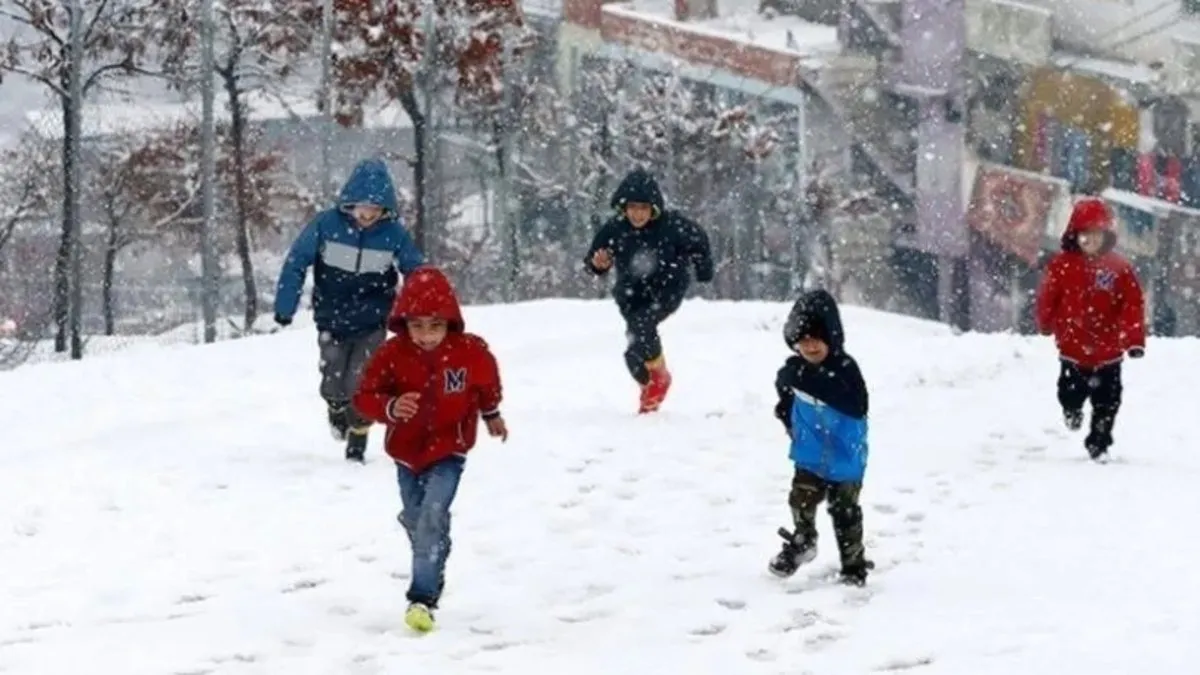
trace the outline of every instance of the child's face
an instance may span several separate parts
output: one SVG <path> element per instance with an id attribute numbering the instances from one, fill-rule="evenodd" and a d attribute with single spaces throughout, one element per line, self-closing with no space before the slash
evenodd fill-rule
<path id="1" fill-rule="evenodd" d="M 355 204 L 352 210 L 352 216 L 357 224 L 361 227 L 365 228 L 374 225 L 382 216 L 384 212 L 383 208 L 377 205 L 371 204 Z"/>
<path id="2" fill-rule="evenodd" d="M 625 214 L 630 223 L 636 228 L 640 228 L 645 226 L 650 221 L 653 214 L 652 206 L 650 204 L 631 202 L 626 204 L 625 209 Z"/>
<path id="3" fill-rule="evenodd" d="M 428 351 L 436 348 L 445 338 L 448 332 L 448 324 L 447 320 L 431 317 L 417 317 L 407 320 L 407 329 L 411 340 L 420 348 Z"/>
<path id="4" fill-rule="evenodd" d="M 1078 243 L 1081 250 L 1088 255 L 1095 255 L 1099 253 L 1103 246 L 1104 242 L 1104 233 L 1099 230 L 1090 230 L 1082 232 L 1078 235 Z"/>
<path id="5" fill-rule="evenodd" d="M 794 346 L 795 350 L 808 362 L 814 364 L 819 364 L 829 355 L 829 347 L 825 342 L 817 338 L 811 337 L 804 337 Z"/>

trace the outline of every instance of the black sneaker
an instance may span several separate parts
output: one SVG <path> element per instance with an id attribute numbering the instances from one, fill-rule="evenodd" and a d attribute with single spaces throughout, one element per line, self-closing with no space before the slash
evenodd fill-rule
<path id="1" fill-rule="evenodd" d="M 816 558 L 817 550 L 815 543 L 797 543 L 795 535 L 783 528 L 779 528 L 778 533 L 785 541 L 781 551 L 769 562 L 768 569 L 773 575 L 782 578 L 791 577 L 800 567 Z"/>
<path id="2" fill-rule="evenodd" d="M 345 459 L 348 461 L 355 461 L 361 463 L 365 462 L 365 454 L 368 438 L 368 434 L 365 432 L 350 431 L 347 435 L 347 443 L 345 453 Z"/>
<path id="3" fill-rule="evenodd" d="M 349 427 L 348 411 L 346 405 L 338 406 L 331 404 L 327 406 L 327 418 L 331 433 L 334 439 L 340 441 L 346 440 Z"/>
<path id="4" fill-rule="evenodd" d="M 1073 431 L 1078 430 L 1082 427 L 1084 416 L 1083 410 L 1064 410 L 1063 412 L 1065 425 L 1068 429 Z"/>
<path id="5" fill-rule="evenodd" d="M 1087 445 L 1086 448 L 1090 458 L 1095 462 L 1103 464 L 1108 462 L 1109 456 L 1107 449 L 1092 445 Z"/>

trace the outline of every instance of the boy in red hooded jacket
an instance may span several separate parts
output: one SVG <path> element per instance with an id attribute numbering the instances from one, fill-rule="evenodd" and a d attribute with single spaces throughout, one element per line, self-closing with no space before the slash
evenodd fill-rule
<path id="1" fill-rule="evenodd" d="M 499 412 L 502 390 L 497 362 L 483 339 L 465 331 L 460 306 L 450 282 L 440 270 L 424 266 L 407 276 L 388 319 L 388 329 L 395 333 L 368 361 L 352 403 L 363 417 L 386 425 L 385 451 L 396 462 L 402 507 L 399 519 L 408 535 L 412 549 L 412 575 L 407 597 L 410 604 L 404 621 L 413 629 L 423 632 L 433 629 L 433 616 L 444 587 L 444 570 L 450 550 L 450 506 L 456 494 L 467 454 L 475 444 L 478 420 L 482 417 L 491 436 L 507 440 L 507 427 Z"/>
<path id="2" fill-rule="evenodd" d="M 1113 441 L 1112 431 L 1122 399 L 1121 365 L 1125 355 L 1135 358 L 1143 357 L 1145 346 L 1145 310 L 1142 290 L 1132 264 L 1112 250 L 1116 244 L 1112 213 L 1105 202 L 1088 196 L 1075 204 L 1061 244 L 1061 251 L 1049 262 L 1037 298 L 1037 321 L 1040 332 L 1054 335 L 1061 362 L 1057 393 L 1067 427 L 1075 431 L 1083 425 L 1083 405 L 1090 400 L 1092 408 L 1090 430 L 1084 445 L 1092 459 L 1103 462 Z"/>

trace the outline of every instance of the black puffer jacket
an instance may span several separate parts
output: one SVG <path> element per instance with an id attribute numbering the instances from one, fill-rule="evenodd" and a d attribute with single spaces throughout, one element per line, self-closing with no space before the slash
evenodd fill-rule
<path id="1" fill-rule="evenodd" d="M 845 334 L 836 299 L 826 291 L 819 289 L 805 293 L 793 306 L 785 323 L 783 335 L 790 351 L 804 337 L 818 338 L 829 346 L 829 354 L 820 364 L 812 364 L 799 355 L 790 356 L 778 372 L 775 385 L 779 398 L 774 414 L 785 426 L 789 426 L 794 392 L 802 392 L 851 417 L 864 418 L 868 413 L 869 398 L 867 388 L 857 362 L 844 350 Z"/>
<path id="2" fill-rule="evenodd" d="M 611 206 L 620 212 L 606 222 L 595 236 L 585 258 L 585 268 L 594 274 L 601 275 L 608 271 L 594 268 L 591 260 L 598 250 L 607 249 L 611 254 L 617 278 L 612 294 L 622 306 L 641 305 L 667 296 L 682 297 L 690 285 L 690 272 L 694 269 L 697 282 L 708 283 L 714 278 L 714 266 L 708 237 L 701 227 L 676 211 L 666 209 L 662 192 L 653 176 L 642 168 L 628 174 L 612 195 Z M 653 212 L 651 222 L 641 228 L 635 228 L 624 215 L 624 206 L 629 203 L 650 203 Z"/>

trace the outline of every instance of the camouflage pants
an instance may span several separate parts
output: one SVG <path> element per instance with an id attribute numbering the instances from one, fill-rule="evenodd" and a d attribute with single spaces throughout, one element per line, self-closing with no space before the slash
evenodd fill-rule
<path id="1" fill-rule="evenodd" d="M 797 470 L 793 478 L 789 501 L 795 527 L 796 541 L 803 547 L 814 546 L 817 542 L 816 516 L 818 508 L 823 501 L 828 501 L 827 510 L 832 520 L 843 569 L 864 564 L 863 516 L 859 500 L 862 483 L 831 483 L 807 471 Z"/>

